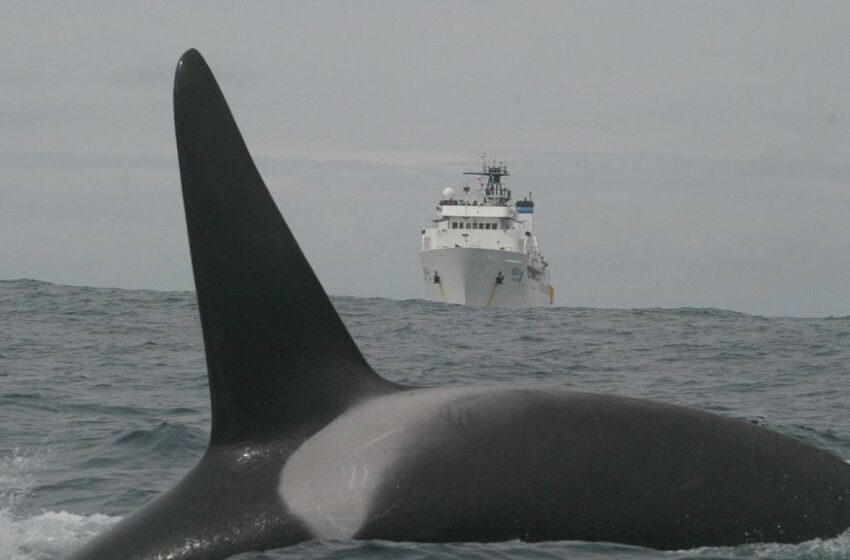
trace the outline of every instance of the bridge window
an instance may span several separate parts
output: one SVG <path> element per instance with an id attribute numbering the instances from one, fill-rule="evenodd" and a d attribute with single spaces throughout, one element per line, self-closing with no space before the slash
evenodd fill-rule
<path id="1" fill-rule="evenodd" d="M 465 227 L 466 225 L 466 229 L 471 229 L 471 224 L 468 222 L 466 222 Z"/>
<path id="2" fill-rule="evenodd" d="M 458 223 L 456 222 L 452 222 L 452 229 L 457 229 L 458 225 Z"/>

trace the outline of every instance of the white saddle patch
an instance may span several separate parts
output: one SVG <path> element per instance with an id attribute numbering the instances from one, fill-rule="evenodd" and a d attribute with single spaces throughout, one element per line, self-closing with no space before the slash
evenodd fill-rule
<path id="1" fill-rule="evenodd" d="M 493 389 L 455 388 L 421 389 L 376 398 L 361 404 L 346 412 L 301 445 L 284 465 L 280 478 L 279 493 L 289 510 L 303 520 L 317 539 L 351 539 L 363 525 L 373 500 L 388 471 L 394 467 L 398 460 L 417 450 L 421 439 L 416 436 L 428 421 L 440 414 L 445 414 L 452 404 L 483 393 L 493 393 Z"/>

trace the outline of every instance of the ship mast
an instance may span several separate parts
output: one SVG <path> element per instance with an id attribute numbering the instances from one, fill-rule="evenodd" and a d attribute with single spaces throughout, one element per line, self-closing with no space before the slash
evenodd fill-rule
<path id="1" fill-rule="evenodd" d="M 464 175 L 486 176 L 488 178 L 485 190 L 485 204 L 497 206 L 505 206 L 511 197 L 511 191 L 501 184 L 501 178 L 510 175 L 506 165 L 501 161 L 497 163 L 494 161 L 488 164 L 486 161 L 486 154 L 481 156 L 482 162 L 482 167 L 481 171 L 473 172 L 463 172 Z"/>

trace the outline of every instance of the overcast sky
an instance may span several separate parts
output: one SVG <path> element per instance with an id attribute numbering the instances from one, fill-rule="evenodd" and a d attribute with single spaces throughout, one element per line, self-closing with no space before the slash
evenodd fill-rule
<path id="1" fill-rule="evenodd" d="M 171 108 L 173 70 L 182 51 L 196 46 L 212 67 L 271 191 L 329 294 L 418 299 L 424 293 L 418 256 L 419 232 L 445 186 L 463 186 L 462 171 L 478 168 L 482 151 L 509 164 L 513 193 L 535 192 L 537 233 L 551 270 L 560 305 L 604 307 L 714 307 L 768 315 L 850 315 L 850 2 L 349 2 L 117 3 L 5 3 L 0 28 L 0 279 L 31 278 L 65 284 L 161 289 L 193 289 L 180 193 Z"/>

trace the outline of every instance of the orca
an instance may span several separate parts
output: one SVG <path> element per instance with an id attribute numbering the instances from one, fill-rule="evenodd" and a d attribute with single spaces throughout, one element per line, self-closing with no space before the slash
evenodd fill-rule
<path id="1" fill-rule="evenodd" d="M 317 279 L 259 175 L 226 102 L 206 62 L 196 50 L 187 50 L 177 65 L 174 89 L 175 126 L 187 226 L 208 370 L 212 417 L 209 449 L 181 482 L 73 554 L 71 560 L 215 560 L 247 551 L 280 548 L 311 539 L 377 539 L 420 542 L 581 540 L 614 542 L 663 549 L 762 542 L 794 542 L 836 536 L 850 527 L 850 465 L 835 455 L 755 425 L 703 411 L 632 398 L 578 392 L 496 387 L 407 387 L 383 379 L 366 362 Z"/>

